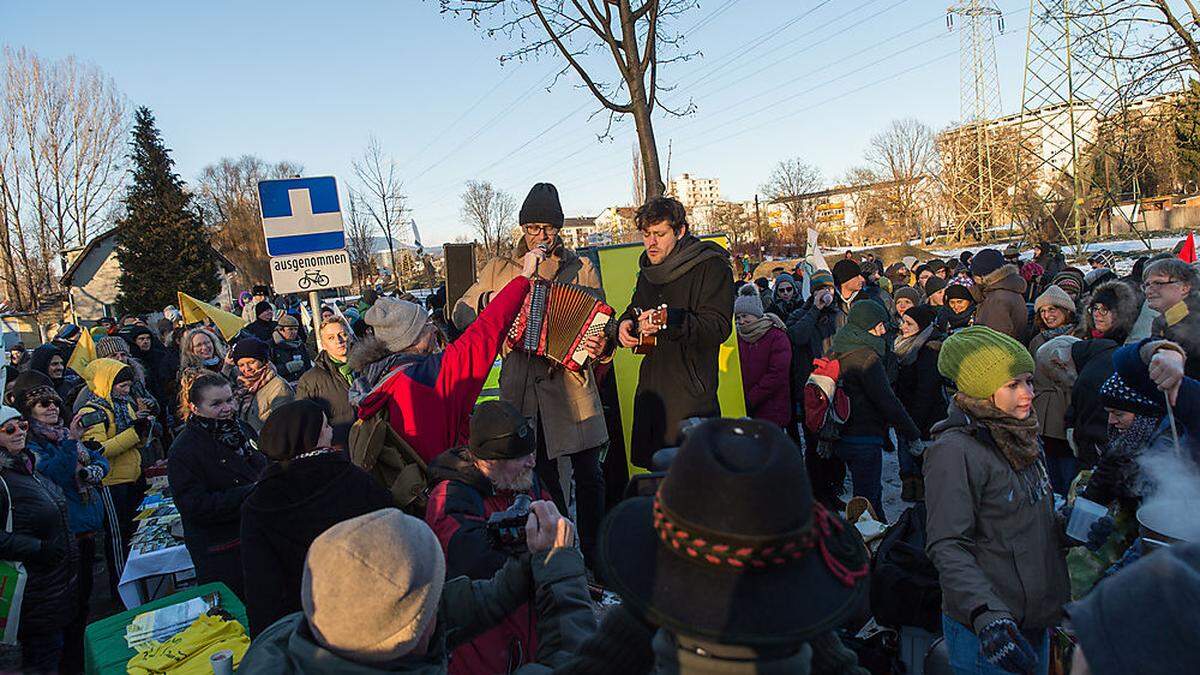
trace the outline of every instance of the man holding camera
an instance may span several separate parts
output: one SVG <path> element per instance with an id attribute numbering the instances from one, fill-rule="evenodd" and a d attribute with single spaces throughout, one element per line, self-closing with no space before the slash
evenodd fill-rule
<path id="1" fill-rule="evenodd" d="M 431 490 L 425 515 L 445 554 L 447 579 L 462 575 L 474 579 L 489 579 L 524 548 L 523 529 L 512 527 L 511 523 L 528 519 L 528 499 L 550 500 L 549 494 L 542 489 L 534 472 L 536 444 L 535 431 L 530 423 L 512 404 L 501 400 L 480 402 L 470 419 L 469 447 L 452 449 L 437 457 L 429 468 Z M 534 610 L 524 604 L 492 628 L 455 650 L 449 671 L 456 675 L 468 675 L 507 672 L 532 658 L 537 651 Z M 523 508 L 513 508 L 519 497 Z"/>

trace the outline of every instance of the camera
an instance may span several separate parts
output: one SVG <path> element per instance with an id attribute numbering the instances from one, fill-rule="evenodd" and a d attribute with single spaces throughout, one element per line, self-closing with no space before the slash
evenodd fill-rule
<path id="1" fill-rule="evenodd" d="M 519 555 L 527 550 L 525 526 L 528 520 L 532 499 L 528 494 L 518 494 L 515 498 L 513 504 L 506 510 L 494 513 L 487 519 L 486 528 L 488 540 L 492 547 L 512 555 Z"/>

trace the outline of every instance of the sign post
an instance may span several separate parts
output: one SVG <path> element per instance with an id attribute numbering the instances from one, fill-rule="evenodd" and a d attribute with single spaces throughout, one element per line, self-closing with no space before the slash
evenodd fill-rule
<path id="1" fill-rule="evenodd" d="M 350 286 L 353 282 L 335 177 L 329 176 L 259 181 L 258 186 L 262 223 L 275 293 L 309 293 L 314 334 L 319 330 L 320 311 L 318 294 L 320 290 Z"/>

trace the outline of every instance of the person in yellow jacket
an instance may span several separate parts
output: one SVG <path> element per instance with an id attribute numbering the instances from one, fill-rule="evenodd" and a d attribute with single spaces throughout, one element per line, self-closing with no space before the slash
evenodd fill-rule
<path id="1" fill-rule="evenodd" d="M 110 471 L 103 481 L 102 499 L 110 526 L 109 531 L 119 532 L 119 537 L 110 537 L 106 551 L 110 583 L 114 593 L 124 566 L 134 528 L 133 520 L 144 496 L 146 486 L 142 473 L 140 450 L 150 437 L 152 422 L 150 410 L 136 407 L 130 395 L 135 373 L 129 366 L 115 359 L 102 358 L 91 361 L 85 370 L 90 392 L 81 408 L 84 420 L 102 414 L 104 418 L 86 427 L 82 438 L 84 442 L 97 443 L 110 465 Z"/>

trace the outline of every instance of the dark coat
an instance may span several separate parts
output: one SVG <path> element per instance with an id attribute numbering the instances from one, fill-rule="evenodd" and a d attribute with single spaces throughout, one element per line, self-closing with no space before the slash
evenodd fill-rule
<path id="1" fill-rule="evenodd" d="M 1200 289 L 1195 289 L 1183 300 L 1183 306 L 1171 308 L 1154 319 L 1152 325 L 1152 335 L 1170 340 L 1180 345 L 1188 355 L 1185 365 L 1185 375 L 1194 379 L 1200 379 Z"/>
<path id="2" fill-rule="evenodd" d="M 945 394 L 944 381 L 937 368 L 937 363 L 943 336 L 935 332 L 919 350 L 913 363 L 900 365 L 896 388 L 898 395 L 910 417 L 921 432 L 921 438 L 927 440 L 931 438 L 931 430 L 934 424 L 946 418 L 948 401 Z"/>
<path id="3" fill-rule="evenodd" d="M 977 291 L 978 304 L 976 308 L 974 323 L 1006 334 L 1024 344 L 1028 330 L 1029 315 L 1024 296 L 1027 284 L 1014 265 L 1007 264 L 978 281 L 972 291 Z"/>
<path id="4" fill-rule="evenodd" d="M 841 432 L 841 437 L 868 436 L 887 438 L 887 427 L 895 427 L 899 435 L 909 440 L 920 439 L 921 433 L 890 386 L 883 363 L 877 354 L 869 348 L 859 348 L 837 356 L 844 390 L 850 401 L 850 417 L 843 426 Z"/>
<path id="5" fill-rule="evenodd" d="M 49 479 L 28 469 L 34 462 L 33 455 L 26 449 L 20 458 L 0 449 L 0 475 L 7 487 L 8 495 L 0 488 L 0 559 L 23 562 L 28 575 L 22 604 L 19 629 L 21 635 L 42 635 L 62 630 L 74 617 L 76 610 L 76 580 L 78 565 L 78 551 L 69 527 L 66 500 L 60 488 Z M 12 533 L 2 531 L 11 507 L 13 523 Z"/>
<path id="6" fill-rule="evenodd" d="M 328 528 L 343 521 L 393 505 L 391 495 L 365 472 L 351 463 L 343 451 L 334 451 L 291 461 L 286 467 L 278 462 L 270 464 L 241 507 L 242 562 L 246 584 L 244 598 L 252 637 L 256 636 L 277 620 L 288 614 L 301 610 L 300 595 L 305 557 L 313 540 Z"/>
<path id="7" fill-rule="evenodd" d="M 1107 413 L 1099 398 L 1100 387 L 1114 371 L 1112 355 L 1119 345 L 1112 340 L 1092 339 L 1078 342 L 1072 345 L 1071 354 L 1078 376 L 1072 388 L 1071 402 L 1066 415 L 1065 425 L 1073 430 L 1072 435 L 1077 451 L 1077 456 L 1082 464 L 1089 467 L 1095 464 L 1101 448 L 1107 443 L 1108 426 Z"/>
<path id="8" fill-rule="evenodd" d="M 1089 307 L 1085 308 L 1085 337 L 1100 337 L 1115 341 L 1118 345 L 1126 343 L 1141 311 L 1141 303 L 1136 294 L 1126 282 L 1114 280 L 1100 284 L 1091 294 L 1088 300 Z M 1107 331 L 1101 334 L 1096 328 L 1093 314 L 1090 310 L 1090 305 L 1101 304 L 1110 311 L 1113 324 Z"/>
<path id="9" fill-rule="evenodd" d="M 792 362 L 790 341 L 784 331 L 776 327 L 771 327 L 755 342 L 749 342 L 739 336 L 739 356 L 742 372 L 744 394 L 748 416 L 772 422 L 785 429 L 792 417 L 792 400 L 790 368 Z"/>
<path id="10" fill-rule="evenodd" d="M 281 377 L 291 383 L 296 383 L 306 371 L 312 368 L 313 363 L 305 345 L 302 340 L 298 339 L 294 341 L 277 341 L 270 343 L 271 347 L 270 352 L 271 359 Z"/>
<path id="11" fill-rule="evenodd" d="M 631 318 L 634 308 L 646 310 L 665 304 L 668 308 L 668 326 L 659 332 L 657 346 L 641 361 L 638 385 L 635 395 L 633 427 L 631 435 L 632 461 L 637 466 L 650 467 L 653 453 L 676 442 L 681 422 L 691 417 L 715 417 L 721 414 L 717 395 L 719 349 L 732 332 L 733 285 L 729 263 L 717 258 L 711 258 L 700 263 L 674 280 L 662 285 L 653 284 L 640 273 L 630 304 L 621 319 Z"/>
<path id="12" fill-rule="evenodd" d="M 330 424 L 333 428 L 333 445 L 340 447 L 347 446 L 349 432 L 356 419 L 355 411 L 349 400 L 350 385 L 342 375 L 327 353 L 323 351 L 318 356 L 311 369 L 304 373 L 297 384 L 295 398 L 312 400 L 320 404 L 325 411 Z"/>
<path id="13" fill-rule="evenodd" d="M 788 317 L 784 317 L 792 345 L 792 392 L 797 401 L 802 401 L 804 386 L 813 369 L 812 360 L 829 354 L 831 340 L 837 329 L 838 307 L 836 300 L 824 309 L 817 308 L 810 297 L 801 308 L 797 309 Z"/>
<path id="14" fill-rule="evenodd" d="M 241 332 L 255 337 L 269 345 L 273 344 L 273 334 L 276 327 L 276 322 L 272 321 L 264 321 L 257 318 L 245 326 Z"/>
<path id="15" fill-rule="evenodd" d="M 222 581 L 240 597 L 244 597 L 240 551 L 241 505 L 268 462 L 266 458 L 254 449 L 244 456 L 221 444 L 193 423 L 187 423 L 172 444 L 168 460 L 168 476 L 185 533 L 185 544 L 196 569 L 197 584 Z M 244 429 L 249 436 L 254 432 Z"/>

